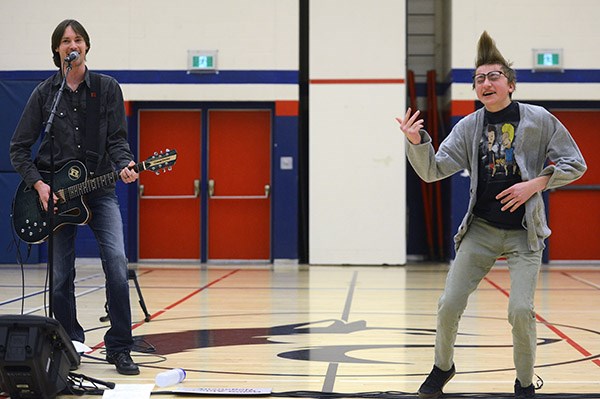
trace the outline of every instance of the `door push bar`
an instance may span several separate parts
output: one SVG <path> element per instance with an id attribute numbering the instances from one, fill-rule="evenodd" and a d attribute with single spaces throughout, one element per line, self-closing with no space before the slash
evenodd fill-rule
<path id="1" fill-rule="evenodd" d="M 194 182 L 194 195 L 168 195 L 148 196 L 144 195 L 144 185 L 139 185 L 139 198 L 142 199 L 194 199 L 200 197 L 200 180 L 196 179 Z"/>
<path id="2" fill-rule="evenodd" d="M 208 185 L 208 191 L 210 199 L 265 199 L 269 198 L 271 188 L 268 184 L 264 186 L 265 194 L 263 195 L 244 195 L 222 196 L 214 195 L 215 189 L 215 181 L 212 179 L 210 179 Z"/>

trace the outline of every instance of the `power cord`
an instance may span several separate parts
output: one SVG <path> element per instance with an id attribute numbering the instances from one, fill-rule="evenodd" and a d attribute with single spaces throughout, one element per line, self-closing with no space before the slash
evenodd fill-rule
<path id="1" fill-rule="evenodd" d="M 12 231 L 12 243 L 10 243 L 7 249 L 10 251 L 10 244 L 15 248 L 15 253 L 17 264 L 19 264 L 21 273 L 21 290 L 22 294 L 21 299 L 21 315 L 25 314 L 24 313 L 25 291 L 25 282 L 24 263 L 21 252 L 21 248 L 17 239 L 14 229 Z M 25 260 L 26 261 L 30 258 L 31 252 L 32 244 L 27 244 L 27 256 Z"/>

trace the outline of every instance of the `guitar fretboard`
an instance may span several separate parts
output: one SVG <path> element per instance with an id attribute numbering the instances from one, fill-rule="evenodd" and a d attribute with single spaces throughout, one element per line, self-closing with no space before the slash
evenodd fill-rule
<path id="1" fill-rule="evenodd" d="M 120 173 L 115 171 L 95 178 L 90 179 L 63 189 L 65 200 L 69 200 L 89 193 L 100 188 L 116 183 L 120 178 Z M 137 172 L 143 170 L 143 161 L 131 167 Z"/>
<path id="2" fill-rule="evenodd" d="M 118 174 L 115 172 L 113 172 L 108 174 L 100 176 L 66 188 L 65 197 L 66 200 L 72 199 L 89 193 L 95 190 L 109 185 L 115 183 L 118 179 Z"/>

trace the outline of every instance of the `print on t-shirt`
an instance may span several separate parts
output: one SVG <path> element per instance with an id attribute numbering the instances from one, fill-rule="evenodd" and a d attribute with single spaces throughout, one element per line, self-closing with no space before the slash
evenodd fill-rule
<path id="1" fill-rule="evenodd" d="M 515 126 L 510 123 L 504 123 L 500 124 L 488 124 L 486 128 L 486 137 L 482 137 L 481 143 L 481 154 L 483 154 L 482 162 L 489 177 L 493 178 L 512 177 L 519 174 L 514 155 Z"/>
<path id="2" fill-rule="evenodd" d="M 503 205 L 497 197 L 500 193 L 512 186 L 521 182 L 521 176 L 516 157 L 519 141 L 518 136 L 519 132 L 518 127 L 520 120 L 519 104 L 513 102 L 503 110 L 494 113 L 485 111 L 484 122 L 482 127 L 479 145 L 479 158 L 477 192 L 477 199 L 473 211 L 475 215 L 484 219 L 494 226 L 504 229 L 523 229 L 524 206 L 519 207 L 516 211 L 512 212 L 502 210 Z"/>

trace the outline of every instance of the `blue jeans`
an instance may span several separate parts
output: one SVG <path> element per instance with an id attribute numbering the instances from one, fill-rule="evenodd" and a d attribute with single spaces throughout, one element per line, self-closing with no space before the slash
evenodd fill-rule
<path id="1" fill-rule="evenodd" d="M 128 261 L 125 254 L 122 218 L 120 213 L 118 201 L 116 195 L 112 194 L 99 196 L 86 202 L 91 213 L 91 218 L 88 224 L 94 234 L 100 249 L 100 255 L 105 278 L 107 303 L 111 326 L 104 337 L 107 353 L 111 354 L 125 350 L 130 350 L 133 344 L 131 328 L 131 314 L 128 277 Z M 60 322 L 72 340 L 84 342 L 85 338 L 84 331 L 77 318 L 74 281 L 76 276 L 75 263 L 75 241 L 77 230 L 77 225 L 64 225 L 54 233 L 53 291 L 52 295 L 54 317 Z"/>

